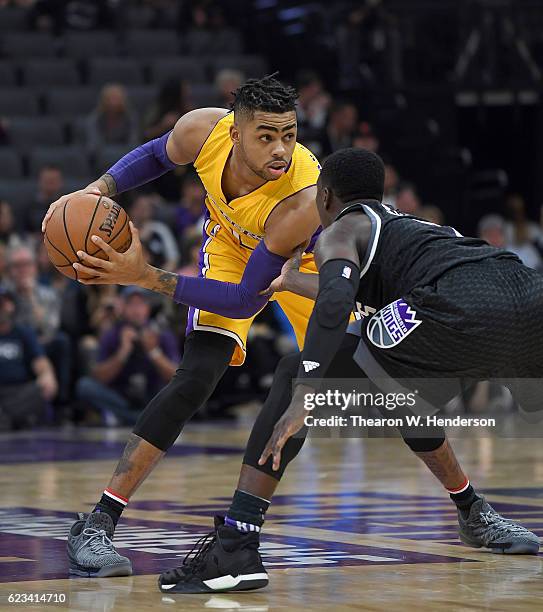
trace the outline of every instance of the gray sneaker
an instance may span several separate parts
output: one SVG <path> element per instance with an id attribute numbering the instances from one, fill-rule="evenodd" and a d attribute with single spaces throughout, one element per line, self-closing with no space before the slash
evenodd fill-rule
<path id="1" fill-rule="evenodd" d="M 129 559 L 118 554 L 114 547 L 112 542 L 114 527 L 111 517 L 106 513 L 95 512 L 88 515 L 78 514 L 78 519 L 72 526 L 68 537 L 67 550 L 69 562 L 69 572 L 74 575 L 88 577 L 101 577 L 128 576 L 132 574 L 132 567 Z"/>
<path id="2" fill-rule="evenodd" d="M 468 518 L 464 519 L 458 510 L 459 532 L 459 537 L 464 544 L 477 548 L 485 547 L 495 553 L 508 554 L 538 554 L 540 541 L 536 535 L 520 525 L 499 515 L 482 497 L 472 504 Z"/>

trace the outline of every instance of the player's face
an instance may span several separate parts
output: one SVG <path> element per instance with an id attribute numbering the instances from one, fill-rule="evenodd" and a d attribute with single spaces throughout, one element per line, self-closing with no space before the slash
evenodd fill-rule
<path id="1" fill-rule="evenodd" d="M 283 113 L 277 113 L 255 112 L 251 118 L 243 118 L 233 130 L 232 135 L 234 142 L 239 144 L 241 154 L 246 165 L 261 178 L 267 181 L 279 179 L 287 170 L 292 158 L 296 142 L 297 129 L 296 116 L 294 111 Z"/>

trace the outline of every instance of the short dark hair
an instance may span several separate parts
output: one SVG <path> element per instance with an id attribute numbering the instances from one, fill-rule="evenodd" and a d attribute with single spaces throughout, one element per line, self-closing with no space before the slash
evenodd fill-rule
<path id="1" fill-rule="evenodd" d="M 298 96 L 296 89 L 277 80 L 274 74 L 258 79 L 249 79 L 234 92 L 234 100 L 231 106 L 235 114 L 243 114 L 251 117 L 257 111 L 276 113 L 285 113 L 296 109 L 296 100 Z"/>
<path id="2" fill-rule="evenodd" d="M 369 199 L 381 201 L 384 193 L 384 164 L 380 157 L 369 150 L 357 148 L 346 148 L 334 152 L 324 161 L 320 177 L 322 183 L 331 189 L 343 203 L 357 199 Z"/>

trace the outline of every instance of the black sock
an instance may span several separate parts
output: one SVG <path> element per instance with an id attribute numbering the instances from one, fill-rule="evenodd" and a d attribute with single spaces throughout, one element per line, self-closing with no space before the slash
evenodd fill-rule
<path id="1" fill-rule="evenodd" d="M 466 519 L 469 515 L 472 504 L 481 498 L 476 494 L 474 489 L 468 481 L 464 488 L 458 492 L 449 492 L 451 500 L 455 503 L 464 519 Z"/>
<path id="2" fill-rule="evenodd" d="M 106 489 L 102 495 L 101 499 L 96 505 L 93 512 L 103 512 L 108 514 L 112 519 L 115 528 L 122 513 L 128 502 L 128 500 Z"/>
<path id="3" fill-rule="evenodd" d="M 236 490 L 233 497 L 231 505 L 225 518 L 225 524 L 235 528 L 241 532 L 251 532 L 249 531 L 259 532 L 264 522 L 264 516 L 270 505 L 269 501 L 259 497 L 243 491 Z"/>

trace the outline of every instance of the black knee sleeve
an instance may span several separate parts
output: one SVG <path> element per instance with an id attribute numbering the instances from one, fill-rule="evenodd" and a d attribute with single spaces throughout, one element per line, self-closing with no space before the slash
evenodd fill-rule
<path id="1" fill-rule="evenodd" d="M 232 338 L 219 334 L 194 330 L 186 339 L 182 361 L 178 369 L 167 386 L 154 397 L 141 414 L 132 432 L 165 452 L 176 440 L 185 424 L 192 416 L 208 399 L 228 366 L 236 344 Z"/>
<path id="2" fill-rule="evenodd" d="M 431 452 L 437 450 L 445 441 L 445 435 L 444 431 L 442 437 L 438 437 L 440 436 L 430 438 L 424 437 L 403 437 L 404 442 L 408 445 L 411 450 L 416 453 L 423 452 Z"/>
<path id="3" fill-rule="evenodd" d="M 292 396 L 292 380 L 297 375 L 300 359 L 300 352 L 282 358 L 276 369 L 272 387 L 264 404 L 253 426 L 244 457 L 243 463 L 269 475 L 276 479 L 280 480 L 287 466 L 297 455 L 304 443 L 305 437 L 289 438 L 282 449 L 280 467 L 278 471 L 273 471 L 271 456 L 263 466 L 258 465 L 258 461 L 273 431 L 275 425 L 289 406 Z"/>

